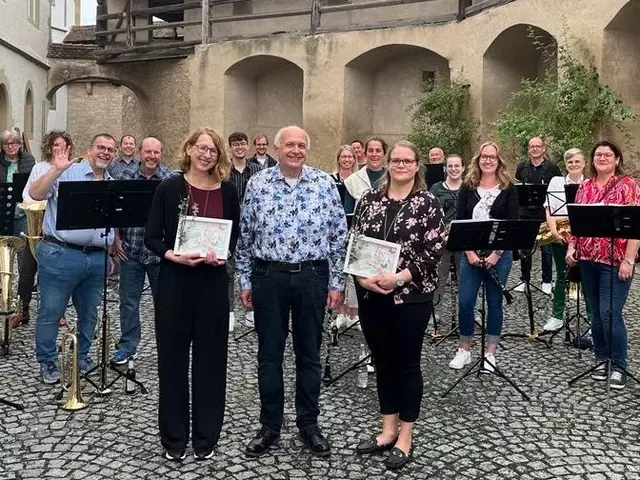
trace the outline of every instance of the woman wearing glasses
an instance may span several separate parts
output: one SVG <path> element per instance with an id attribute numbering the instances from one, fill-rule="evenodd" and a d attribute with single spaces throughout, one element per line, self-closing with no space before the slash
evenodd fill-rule
<path id="1" fill-rule="evenodd" d="M 461 282 L 459 288 L 459 311 L 460 345 L 456 354 L 449 364 L 450 368 L 461 369 L 471 362 L 471 346 L 474 329 L 474 310 L 480 287 L 483 281 L 486 287 L 487 314 L 486 318 L 487 348 L 483 371 L 493 372 L 496 365 L 495 351 L 500 338 L 503 320 L 501 285 L 498 285 L 487 269 L 493 269 L 503 286 L 508 278 L 512 263 L 512 251 L 497 251 L 485 252 L 467 251 L 462 257 L 460 271 Z M 457 220 L 518 219 L 518 196 L 504 161 L 500 155 L 498 146 L 493 141 L 482 144 L 473 157 L 458 196 Z"/>
<path id="2" fill-rule="evenodd" d="M 626 376 L 623 371 L 627 367 L 628 357 L 627 329 L 622 315 L 622 311 L 626 302 L 635 268 L 636 258 L 640 240 L 615 239 L 613 249 L 613 262 L 610 253 L 610 240 L 606 238 L 590 238 L 573 236 L 569 239 L 566 260 L 569 266 L 579 264 L 583 288 L 591 306 L 592 321 L 591 325 L 596 362 L 600 365 L 591 374 L 594 380 L 605 381 L 609 379 L 611 388 L 622 389 L 626 383 Z M 617 145 L 609 141 L 605 140 L 596 144 L 592 151 L 589 167 L 591 178 L 581 184 L 576 195 L 576 203 L 587 204 L 595 204 L 640 205 L 640 189 L 634 178 L 625 174 L 623 168 L 623 154 Z M 603 363 L 609 356 L 611 352 L 613 363 L 611 373 L 607 369 L 607 364 Z M 608 336 L 611 328 L 612 336 Z"/>
<path id="3" fill-rule="evenodd" d="M 200 217 L 227 219 L 233 221 L 228 255 L 232 254 L 238 237 L 240 208 L 236 188 L 229 180 L 231 166 L 221 137 L 211 129 L 204 128 L 192 132 L 183 143 L 180 165 L 183 174 L 167 178 L 157 187 L 149 214 L 145 234 L 145 245 L 162 259 L 155 305 L 155 321 L 158 356 L 159 391 L 159 431 L 166 458 L 173 461 L 180 461 L 185 458 L 191 420 L 191 436 L 195 460 L 204 460 L 212 457 L 221 432 L 225 403 L 227 353 L 229 326 L 229 299 L 227 294 L 228 278 L 225 261 L 217 258 L 215 252 L 209 251 L 204 258 L 197 254 L 176 254 L 173 250 L 178 230 L 179 217 L 186 215 Z M 189 363 L 191 349 L 191 391 L 192 415 L 189 414 Z"/>
<path id="4" fill-rule="evenodd" d="M 356 285 L 362 330 L 372 353 L 377 375 L 377 386 L 382 422 L 382 432 L 357 446 L 357 453 L 368 454 L 391 450 L 386 462 L 387 468 L 396 469 L 405 465 L 411 456 L 413 426 L 419 415 L 423 387 L 420 360 L 424 336 L 432 305 L 433 293 L 437 286 L 437 268 L 444 245 L 444 227 L 442 210 L 436 198 L 428 192 L 419 168 L 420 160 L 416 147 L 408 142 L 399 142 L 392 147 L 388 156 L 388 167 L 379 188 L 365 193 L 358 204 L 353 221 L 353 233 L 398 244 L 401 248 L 399 265 L 395 273 L 382 273 L 370 278 L 357 277 Z"/>

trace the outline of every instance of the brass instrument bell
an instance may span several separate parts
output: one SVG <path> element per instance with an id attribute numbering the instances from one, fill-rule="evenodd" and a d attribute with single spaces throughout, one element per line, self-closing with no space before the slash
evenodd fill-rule
<path id="1" fill-rule="evenodd" d="M 70 411 L 77 411 L 85 408 L 89 405 L 84 401 L 80 385 L 79 359 L 78 342 L 77 335 L 70 333 L 64 333 L 62 340 L 61 367 L 61 383 L 63 390 L 69 392 L 67 400 L 61 408 Z M 67 372 L 68 368 L 68 355 L 73 356 L 69 375 Z M 71 342 L 71 352 L 69 353 L 65 346 L 68 340 Z M 66 378 L 68 374 L 71 378 Z"/>

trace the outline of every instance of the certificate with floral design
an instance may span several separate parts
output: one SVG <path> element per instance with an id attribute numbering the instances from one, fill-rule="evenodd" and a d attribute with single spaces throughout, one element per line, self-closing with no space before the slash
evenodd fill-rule
<path id="1" fill-rule="evenodd" d="M 181 215 L 179 219 L 178 230 L 176 237 L 174 248 L 174 253 L 178 254 L 199 253 L 200 257 L 205 257 L 209 250 L 213 250 L 217 258 L 226 260 L 229 254 L 229 248 L 232 229 L 232 220 Z"/>
<path id="2" fill-rule="evenodd" d="M 352 234 L 349 240 L 345 265 L 343 272 L 362 277 L 369 278 L 381 273 L 396 273 L 398 265 L 401 248 L 399 244 L 385 241 L 361 235 Z"/>

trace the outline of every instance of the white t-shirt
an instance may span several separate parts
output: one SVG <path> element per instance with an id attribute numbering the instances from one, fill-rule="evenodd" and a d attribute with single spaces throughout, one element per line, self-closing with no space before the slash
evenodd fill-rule
<path id="1" fill-rule="evenodd" d="M 30 186 L 50 170 L 51 166 L 48 162 L 41 161 L 43 162 L 37 162 L 32 169 L 28 178 L 27 182 L 23 191 L 23 202 L 28 203 L 35 202 L 29 195 Z"/>
<path id="2" fill-rule="evenodd" d="M 490 211 L 495 200 L 501 192 L 499 185 L 491 188 L 486 188 L 478 187 L 476 191 L 480 199 L 473 209 L 472 216 L 473 220 L 490 220 Z"/>
<path id="3" fill-rule="evenodd" d="M 553 216 L 568 216 L 568 213 L 566 205 L 567 201 L 566 200 L 565 185 L 570 184 L 581 184 L 584 180 L 584 176 L 581 176 L 579 180 L 575 182 L 570 179 L 568 175 L 566 176 L 556 176 L 551 179 L 548 185 L 546 198 L 543 207 L 548 208 Z"/>

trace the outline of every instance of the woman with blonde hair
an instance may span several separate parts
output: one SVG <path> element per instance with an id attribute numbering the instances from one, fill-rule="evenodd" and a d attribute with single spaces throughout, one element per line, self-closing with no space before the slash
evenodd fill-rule
<path id="1" fill-rule="evenodd" d="M 180 167 L 182 173 L 163 180 L 156 190 L 146 225 L 145 245 L 162 259 L 160 268 L 155 309 L 155 324 L 158 355 L 159 393 L 159 431 L 166 458 L 173 461 L 184 460 L 189 436 L 189 356 L 191 349 L 192 444 L 196 461 L 212 458 L 221 431 L 225 405 L 227 350 L 229 327 L 229 299 L 227 294 L 228 278 L 224 260 L 218 259 L 212 250 L 204 258 L 196 254 L 176 254 L 173 250 L 178 228 L 179 218 L 186 215 L 213 218 L 227 219 L 233 222 L 229 256 L 233 253 L 238 236 L 240 207 L 235 186 L 229 180 L 231 164 L 227 156 L 222 138 L 211 129 L 203 128 L 191 132 L 182 145 Z"/>
<path id="2" fill-rule="evenodd" d="M 471 343 L 474 330 L 474 314 L 476 301 L 481 284 L 485 281 L 487 309 L 487 350 L 482 371 L 493 372 L 496 365 L 495 352 L 501 333 L 503 319 L 501 286 L 497 284 L 488 271 L 492 268 L 502 284 L 506 283 L 512 264 L 512 251 L 496 251 L 484 252 L 468 251 L 462 256 L 460 268 L 459 303 L 460 346 L 455 356 L 449 364 L 450 368 L 461 369 L 471 362 Z M 467 174 L 459 192 L 456 219 L 461 220 L 517 219 L 519 209 L 517 192 L 507 171 L 507 167 L 500 154 L 498 145 L 490 141 L 482 144 L 473 157 Z"/>

